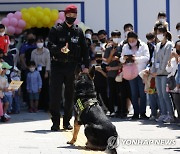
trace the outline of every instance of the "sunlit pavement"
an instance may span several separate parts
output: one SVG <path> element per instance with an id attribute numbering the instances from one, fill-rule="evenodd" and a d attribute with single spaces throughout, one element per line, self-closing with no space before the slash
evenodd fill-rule
<path id="1" fill-rule="evenodd" d="M 77 142 L 74 147 L 65 143 L 72 138 L 72 131 L 50 132 L 51 123 L 49 114 L 44 112 L 30 113 L 24 111 L 18 114 L 11 115 L 11 120 L 6 123 L 0 123 L 0 154 L 62 154 L 60 153 L 67 154 L 71 153 L 74 154 L 79 154 L 106 153 L 104 152 L 87 150 L 85 147 L 86 138 L 83 132 L 83 125 L 81 128 L 78 138 Z M 172 154 L 180 152 L 180 127 L 176 124 L 168 124 L 158 123 L 154 121 L 145 120 L 131 121 L 129 119 L 111 118 L 114 125 L 115 125 L 119 135 L 118 145 L 117 149 L 118 153 L 123 154 Z M 73 118 L 70 123 L 73 124 Z"/>

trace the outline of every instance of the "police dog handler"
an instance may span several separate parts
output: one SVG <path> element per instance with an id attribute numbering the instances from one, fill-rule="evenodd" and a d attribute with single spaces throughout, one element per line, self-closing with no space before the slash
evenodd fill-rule
<path id="1" fill-rule="evenodd" d="M 65 22 L 52 27 L 49 34 L 49 47 L 51 54 L 52 59 L 51 66 L 50 89 L 50 112 L 52 116 L 52 122 L 53 124 L 51 128 L 52 131 L 58 131 L 60 124 L 60 102 L 62 94 L 62 86 L 64 82 L 65 88 L 64 96 L 65 98 L 64 108 L 63 125 L 63 129 L 71 130 L 72 126 L 70 124 L 70 120 L 72 116 L 74 101 L 73 103 L 74 88 L 75 72 L 79 63 L 85 66 L 83 70 L 84 73 L 88 73 L 89 61 L 89 56 L 85 39 L 83 32 L 77 25 L 73 25 L 77 17 L 77 7 L 74 5 L 68 5 L 65 9 Z"/>

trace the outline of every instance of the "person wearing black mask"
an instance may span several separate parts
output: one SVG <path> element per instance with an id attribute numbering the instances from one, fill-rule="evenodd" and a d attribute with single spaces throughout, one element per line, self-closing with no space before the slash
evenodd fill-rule
<path id="1" fill-rule="evenodd" d="M 75 74 L 77 71 L 78 65 L 84 64 L 83 72 L 88 74 L 89 61 L 89 57 L 88 50 L 85 38 L 82 29 L 73 24 L 77 17 L 77 7 L 74 5 L 68 5 L 65 9 L 65 22 L 56 25 L 50 30 L 49 37 L 49 41 L 48 45 L 51 55 L 52 59 L 51 64 L 50 89 L 50 107 L 51 119 L 53 124 L 51 128 L 52 131 L 59 131 L 60 121 L 60 104 L 63 82 L 65 86 L 64 98 L 65 97 L 64 109 L 63 124 L 63 128 L 66 130 L 70 130 L 73 128 L 70 124 L 70 120 L 72 116 L 73 108 L 74 82 L 75 78 Z"/>
<path id="2" fill-rule="evenodd" d="M 98 32 L 98 36 L 100 43 L 101 48 L 104 50 L 105 50 L 108 40 L 107 42 L 107 32 L 104 30 L 99 30 Z"/>
<path id="3" fill-rule="evenodd" d="M 26 78 L 28 70 L 28 67 L 27 67 L 31 59 L 31 53 L 36 47 L 35 40 L 36 36 L 31 32 L 30 31 L 27 35 L 27 42 L 23 43 L 20 49 L 20 58 L 19 56 L 20 60 L 21 74 L 21 78 L 23 82 L 22 86 L 23 96 L 23 101 L 27 103 L 28 107 L 29 106 L 28 95 L 27 96 L 26 85 Z"/>

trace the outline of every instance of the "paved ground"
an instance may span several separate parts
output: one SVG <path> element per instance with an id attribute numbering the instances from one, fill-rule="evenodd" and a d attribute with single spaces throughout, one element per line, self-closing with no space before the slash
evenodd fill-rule
<path id="1" fill-rule="evenodd" d="M 0 154 L 64 154 L 70 154 L 68 153 L 77 154 L 82 154 L 105 153 L 98 151 L 91 151 L 84 148 L 86 139 L 83 133 L 83 127 L 81 127 L 80 133 L 78 137 L 78 140 L 75 146 L 70 146 L 65 143 L 72 138 L 72 131 L 68 131 L 52 132 L 50 130 L 51 123 L 49 114 L 44 112 L 32 113 L 28 113 L 24 111 L 16 115 L 12 115 L 11 121 L 4 123 L 0 123 Z M 117 118 L 112 118 L 113 123 L 115 124 L 120 137 L 119 142 L 120 144 L 117 149 L 118 153 L 123 154 L 172 154 L 180 152 L 180 126 L 173 124 L 159 124 L 155 122 L 144 120 L 134 121 L 124 120 Z M 73 123 L 73 119 L 71 122 Z"/>

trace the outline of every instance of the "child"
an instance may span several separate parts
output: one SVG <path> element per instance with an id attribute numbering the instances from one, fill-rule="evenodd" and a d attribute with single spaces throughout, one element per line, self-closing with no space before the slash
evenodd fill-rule
<path id="1" fill-rule="evenodd" d="M 4 122 L 8 121 L 10 118 L 10 117 L 11 116 L 7 115 L 7 111 L 9 106 L 9 103 L 6 96 L 5 97 L 4 92 L 8 92 L 9 91 L 8 89 L 8 85 L 9 87 L 7 79 L 5 75 L 7 70 L 11 69 L 13 67 L 11 66 L 7 63 L 6 62 L 2 62 L 2 70 L 0 72 L 1 72 L 0 75 L 0 94 L 1 100 L 3 104 L 3 116 L 1 117 L 1 121 Z"/>
<path id="2" fill-rule="evenodd" d="M 36 65 L 34 61 L 30 61 L 29 68 L 30 72 L 27 75 L 27 86 L 26 88 L 29 95 L 30 105 L 29 113 L 30 112 L 37 112 L 38 107 L 39 95 L 40 92 L 42 87 L 42 80 L 39 72 L 34 69 L 36 69 Z"/>
<path id="3" fill-rule="evenodd" d="M 14 98 L 12 106 L 12 112 L 16 114 L 19 114 L 20 112 L 20 89 L 19 89 L 15 91 L 14 90 L 13 96 Z M 11 79 L 11 80 L 20 81 L 20 73 L 19 69 L 15 66 L 14 65 L 13 72 L 12 71 L 10 75 Z"/>

